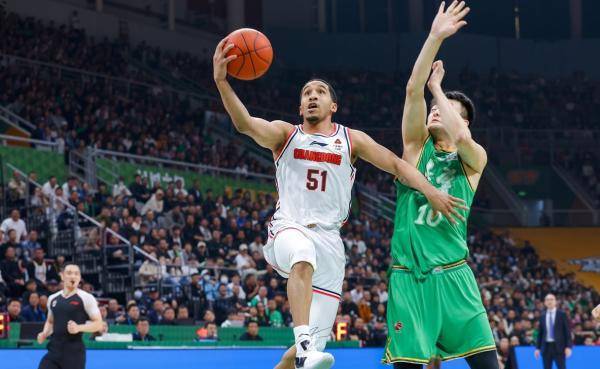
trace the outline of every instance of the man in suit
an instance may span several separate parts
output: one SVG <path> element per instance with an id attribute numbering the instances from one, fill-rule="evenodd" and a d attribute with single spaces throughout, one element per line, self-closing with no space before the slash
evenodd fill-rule
<path id="1" fill-rule="evenodd" d="M 539 329 L 535 353 L 536 360 L 539 358 L 541 352 L 543 361 L 544 369 L 551 369 L 554 361 L 558 369 L 566 369 L 566 358 L 570 357 L 572 350 L 572 339 L 569 324 L 565 312 L 561 311 L 556 308 L 557 303 L 554 294 L 548 294 L 545 298 L 544 302 L 547 309 L 542 313 L 539 323 Z"/>

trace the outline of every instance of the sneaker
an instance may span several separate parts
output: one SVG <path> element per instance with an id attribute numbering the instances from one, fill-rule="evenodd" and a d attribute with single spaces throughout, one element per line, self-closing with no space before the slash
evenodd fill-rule
<path id="1" fill-rule="evenodd" d="M 334 363 L 334 357 L 329 353 L 312 350 L 303 353 L 295 358 L 295 369 L 329 369 Z"/>

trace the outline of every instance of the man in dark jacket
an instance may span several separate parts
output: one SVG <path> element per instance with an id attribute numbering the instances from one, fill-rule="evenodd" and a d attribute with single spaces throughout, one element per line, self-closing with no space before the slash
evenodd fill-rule
<path id="1" fill-rule="evenodd" d="M 568 320 L 565 312 L 557 309 L 556 297 L 552 294 L 548 294 L 545 298 L 545 305 L 547 309 L 542 313 L 539 323 L 539 330 L 538 334 L 535 355 L 538 359 L 541 351 L 544 367 L 544 369 L 551 369 L 554 361 L 558 369 L 566 369 L 566 359 L 572 354 L 572 338 Z"/>

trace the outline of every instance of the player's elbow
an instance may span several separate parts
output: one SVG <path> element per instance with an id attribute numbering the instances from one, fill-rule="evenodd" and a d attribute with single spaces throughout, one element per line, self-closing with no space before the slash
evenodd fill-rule
<path id="1" fill-rule="evenodd" d="M 409 98 L 418 96 L 419 93 L 423 95 L 423 87 L 419 88 L 415 82 L 412 79 L 408 81 L 406 88 L 406 97 Z"/>

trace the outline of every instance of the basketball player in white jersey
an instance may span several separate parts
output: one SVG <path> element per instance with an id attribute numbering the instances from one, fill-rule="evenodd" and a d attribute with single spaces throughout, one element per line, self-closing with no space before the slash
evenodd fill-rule
<path id="1" fill-rule="evenodd" d="M 361 158 L 394 175 L 403 183 L 422 192 L 434 208 L 454 222 L 453 216 L 462 218 L 455 209 L 464 207 L 461 200 L 437 191 L 421 173 L 364 133 L 332 122 L 332 115 L 337 111 L 337 99 L 333 90 L 327 82 L 315 79 L 306 83 L 302 89 L 299 113 L 304 122 L 297 126 L 278 120 L 270 122 L 251 116 L 226 79 L 227 65 L 235 56 L 224 57 L 234 45 L 223 40 L 217 46 L 214 56 L 214 79 L 226 109 L 238 131 L 251 137 L 261 146 L 273 151 L 276 169 L 276 183 L 279 195 L 276 211 L 269 226 L 269 239 L 264 249 L 265 259 L 283 276 L 288 278 L 287 289 L 294 326 L 295 344 L 285 354 L 276 369 L 327 369 L 333 365 L 333 356 L 323 352 L 337 313 L 345 270 L 345 253 L 339 230 L 350 212 L 351 192 L 355 175 L 354 160 Z"/>

